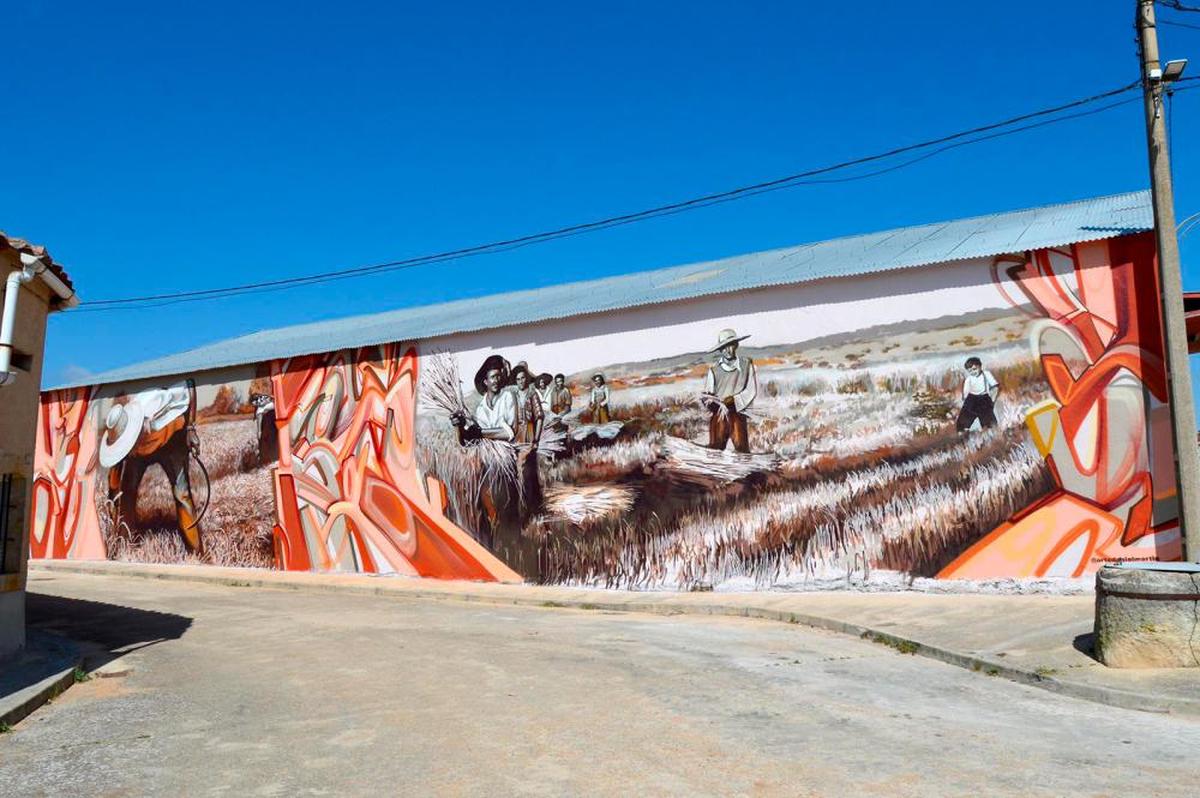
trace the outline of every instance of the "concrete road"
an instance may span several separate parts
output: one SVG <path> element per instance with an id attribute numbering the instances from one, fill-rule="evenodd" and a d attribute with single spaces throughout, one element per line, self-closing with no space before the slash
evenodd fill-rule
<path id="1" fill-rule="evenodd" d="M 94 642 L 94 661 L 116 676 L 81 683 L 0 738 L 0 796 L 246 795 L 648 795 L 923 795 L 1197 795 L 1200 722 L 1174 717 L 1107 708 L 902 654 L 881 646 L 796 626 L 749 620 L 623 615 L 556 609 L 525 609 L 58 574 L 33 577 L 30 622 Z"/>

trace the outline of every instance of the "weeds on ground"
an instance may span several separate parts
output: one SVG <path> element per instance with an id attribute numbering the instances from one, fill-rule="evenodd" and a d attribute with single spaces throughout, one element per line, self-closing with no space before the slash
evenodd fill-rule
<path id="1" fill-rule="evenodd" d="M 919 645 L 912 641 L 892 637 L 868 631 L 862 634 L 861 637 L 875 643 L 887 646 L 894 649 L 901 654 L 912 655 L 916 653 L 919 649 Z"/>

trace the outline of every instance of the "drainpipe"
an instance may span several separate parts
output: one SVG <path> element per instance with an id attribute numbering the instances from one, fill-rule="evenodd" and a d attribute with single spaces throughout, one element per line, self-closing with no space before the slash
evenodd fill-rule
<path id="1" fill-rule="evenodd" d="M 60 278 L 47 268 L 46 264 L 41 258 L 25 253 L 20 253 L 22 268 L 11 272 L 6 279 L 3 312 L 0 322 L 0 386 L 10 383 L 17 375 L 10 370 L 18 296 L 22 285 L 31 281 L 36 277 L 40 277 L 61 301 L 64 307 L 74 307 L 79 304 L 78 298 L 74 293 Z"/>

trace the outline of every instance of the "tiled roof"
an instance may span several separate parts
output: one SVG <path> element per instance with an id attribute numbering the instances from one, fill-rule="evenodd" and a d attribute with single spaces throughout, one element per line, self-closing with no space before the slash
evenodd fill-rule
<path id="1" fill-rule="evenodd" d="M 61 264 L 55 263 L 47 251 L 45 247 L 29 243 L 23 239 L 9 236 L 0 230 L 0 251 L 10 249 L 42 258 L 47 264 L 49 269 L 69 288 L 74 288 L 71 279 Z"/>

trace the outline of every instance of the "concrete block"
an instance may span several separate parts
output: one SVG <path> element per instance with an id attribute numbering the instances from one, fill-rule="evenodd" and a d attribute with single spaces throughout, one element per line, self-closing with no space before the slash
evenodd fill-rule
<path id="1" fill-rule="evenodd" d="M 1096 575 L 1095 654 L 1104 665 L 1120 668 L 1163 668 L 1200 667 L 1200 565 L 1189 563 L 1133 563 L 1102 567 Z"/>

